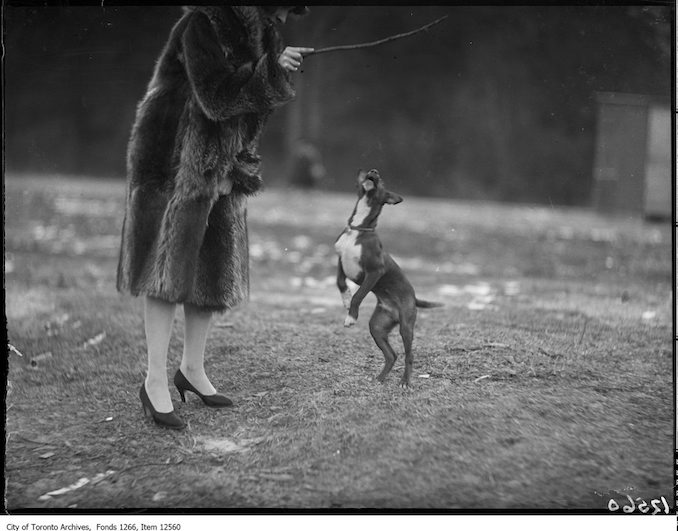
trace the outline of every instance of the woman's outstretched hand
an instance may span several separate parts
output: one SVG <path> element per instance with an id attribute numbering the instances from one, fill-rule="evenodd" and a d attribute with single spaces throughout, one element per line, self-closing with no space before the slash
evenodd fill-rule
<path id="1" fill-rule="evenodd" d="M 303 55 L 312 52 L 314 48 L 298 47 L 291 47 L 287 46 L 278 58 L 278 64 L 287 71 L 293 72 L 297 71 L 303 61 Z"/>

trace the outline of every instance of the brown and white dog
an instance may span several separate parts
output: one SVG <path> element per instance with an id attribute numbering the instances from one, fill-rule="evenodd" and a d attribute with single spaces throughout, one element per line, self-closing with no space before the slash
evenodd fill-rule
<path id="1" fill-rule="evenodd" d="M 412 346 L 417 309 L 437 307 L 443 305 L 417 299 L 413 288 L 398 265 L 384 249 L 376 231 L 377 220 L 385 203 L 395 205 L 403 200 L 401 196 L 386 190 L 377 170 L 367 172 L 360 170 L 358 174 L 358 200 L 346 227 L 335 242 L 335 249 L 339 257 L 338 264 L 337 285 L 348 313 L 343 326 L 349 327 L 356 324 L 360 305 L 367 294 L 371 291 L 376 295 L 378 302 L 369 323 L 371 335 L 385 357 L 384 367 L 376 379 L 382 383 L 393 367 L 397 356 L 388 340 L 389 334 L 398 323 L 405 353 L 405 367 L 400 386 L 409 387 L 413 362 Z M 352 296 L 346 282 L 347 278 L 359 285 L 359 289 Z"/>

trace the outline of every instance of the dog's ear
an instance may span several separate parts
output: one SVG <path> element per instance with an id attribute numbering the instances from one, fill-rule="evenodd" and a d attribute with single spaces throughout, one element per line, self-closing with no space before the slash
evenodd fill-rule
<path id="1" fill-rule="evenodd" d="M 385 200 L 385 204 L 395 205 L 403 201 L 403 197 L 399 195 L 392 192 L 387 192 Z"/>
<path id="2" fill-rule="evenodd" d="M 359 169 L 357 175 L 357 179 L 359 184 L 362 184 L 366 177 L 368 172 L 362 169 Z"/>

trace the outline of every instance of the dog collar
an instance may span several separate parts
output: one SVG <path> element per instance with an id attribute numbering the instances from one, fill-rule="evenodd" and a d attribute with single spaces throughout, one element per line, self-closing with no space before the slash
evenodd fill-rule
<path id="1" fill-rule="evenodd" d="M 375 228 L 365 227 L 356 227 L 349 224 L 348 227 L 351 230 L 355 230 L 365 232 L 374 232 L 375 230 Z"/>

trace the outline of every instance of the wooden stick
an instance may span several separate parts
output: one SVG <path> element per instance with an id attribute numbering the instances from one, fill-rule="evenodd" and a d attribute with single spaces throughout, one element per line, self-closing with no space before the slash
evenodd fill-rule
<path id="1" fill-rule="evenodd" d="M 417 29 L 407 32 L 387 37 L 379 40 L 366 43 L 334 46 L 316 49 L 314 51 L 304 54 L 304 56 L 316 55 L 322 53 L 351 50 L 376 46 L 394 40 L 410 36 L 427 29 L 441 22 L 449 16 L 446 15 Z"/>

